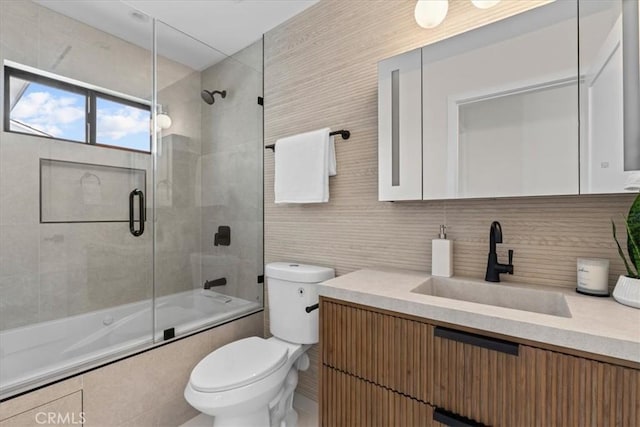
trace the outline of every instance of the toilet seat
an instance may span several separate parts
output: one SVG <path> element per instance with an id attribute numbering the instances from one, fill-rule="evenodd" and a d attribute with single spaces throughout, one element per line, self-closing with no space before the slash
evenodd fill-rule
<path id="1" fill-rule="evenodd" d="M 198 363 L 191 373 L 190 384 L 196 391 L 208 393 L 218 392 L 235 389 L 258 381 L 266 377 L 283 366 L 288 358 L 288 349 L 286 345 L 280 345 L 276 340 L 267 340 L 255 336 L 236 341 L 226 345 L 214 351 Z"/>

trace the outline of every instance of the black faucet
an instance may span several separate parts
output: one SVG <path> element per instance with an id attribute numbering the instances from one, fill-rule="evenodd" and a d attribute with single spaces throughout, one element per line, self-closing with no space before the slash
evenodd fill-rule
<path id="1" fill-rule="evenodd" d="M 513 274 L 514 268 L 512 263 L 514 250 L 508 250 L 509 264 L 499 264 L 496 249 L 496 243 L 502 243 L 502 232 L 500 222 L 495 221 L 491 224 L 490 231 L 490 249 L 485 277 L 485 281 L 492 282 L 500 282 L 500 274 L 504 273 Z"/>

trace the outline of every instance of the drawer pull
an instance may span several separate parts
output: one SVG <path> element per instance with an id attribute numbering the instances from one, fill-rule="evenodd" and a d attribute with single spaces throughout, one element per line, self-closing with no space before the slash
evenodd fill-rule
<path id="1" fill-rule="evenodd" d="M 456 341 L 471 345 L 480 347 L 513 355 L 518 356 L 519 352 L 519 344 L 500 339 L 487 337 L 480 335 L 437 326 L 434 333 L 436 337 L 438 337 Z"/>
<path id="2" fill-rule="evenodd" d="M 435 408 L 433 415 L 433 420 L 450 427 L 483 427 L 485 425 L 470 419 L 453 413 L 445 410 L 441 408 Z"/>

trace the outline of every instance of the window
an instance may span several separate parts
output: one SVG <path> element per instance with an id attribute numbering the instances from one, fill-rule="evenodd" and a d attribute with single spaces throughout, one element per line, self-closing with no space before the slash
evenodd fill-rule
<path id="1" fill-rule="evenodd" d="M 4 131 L 88 144 L 151 153 L 151 136 L 150 129 L 151 111 L 148 105 L 73 84 L 10 67 L 5 66 L 5 108 Z"/>
<path id="2" fill-rule="evenodd" d="M 11 75 L 9 81 L 10 117 L 9 126 L 11 131 L 80 142 L 86 142 L 86 128 L 84 120 L 86 108 L 86 96 L 81 92 L 73 91 L 63 87 L 28 81 Z"/>
<path id="3" fill-rule="evenodd" d="M 99 94 L 96 98 L 96 120 L 95 124 L 96 134 L 96 144 L 118 147 L 140 151 L 150 151 L 150 112 L 149 107 L 144 106 L 112 97 L 107 97 Z"/>

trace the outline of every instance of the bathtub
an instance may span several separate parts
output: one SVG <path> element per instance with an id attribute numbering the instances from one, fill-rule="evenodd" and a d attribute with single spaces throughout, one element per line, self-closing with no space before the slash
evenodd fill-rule
<path id="1" fill-rule="evenodd" d="M 26 386 L 80 371 L 101 361 L 148 347 L 155 342 L 163 342 L 165 330 L 173 328 L 176 336 L 262 309 L 262 304 L 224 295 L 210 290 L 197 289 L 157 298 L 155 314 L 152 300 L 147 300 L 0 332 L 0 397 Z M 152 325 L 155 321 L 156 326 L 154 341 Z"/>

